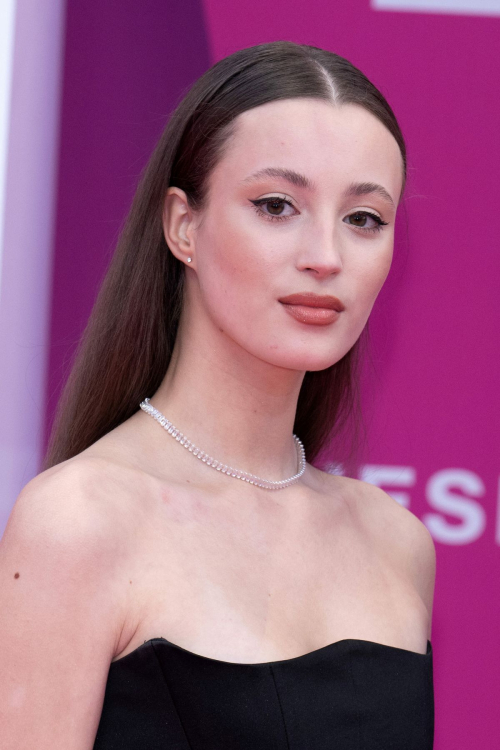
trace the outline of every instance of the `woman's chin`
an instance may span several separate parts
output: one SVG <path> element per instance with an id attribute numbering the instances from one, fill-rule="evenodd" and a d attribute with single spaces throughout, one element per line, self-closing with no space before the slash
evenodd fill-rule
<path id="1" fill-rule="evenodd" d="M 286 369 L 295 370 L 300 372 L 311 371 L 319 371 L 324 370 L 330 367 L 340 360 L 348 351 L 337 352 L 319 353 L 315 354 L 310 352 L 305 353 L 291 352 L 287 353 L 285 350 L 281 350 L 278 355 L 276 352 L 269 353 L 267 357 L 262 357 L 271 364 Z"/>

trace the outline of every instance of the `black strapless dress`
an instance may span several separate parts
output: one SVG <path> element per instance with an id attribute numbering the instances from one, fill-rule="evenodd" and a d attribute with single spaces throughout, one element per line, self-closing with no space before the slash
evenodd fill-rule
<path id="1" fill-rule="evenodd" d="M 278 661 L 252 664 L 226 662 L 197 654 L 159 637 L 151 639 L 110 665 L 102 712 L 93 750 L 432 750 L 434 734 L 434 705 L 432 649 L 430 640 L 425 654 L 364 640 L 344 639 L 297 657 Z"/>

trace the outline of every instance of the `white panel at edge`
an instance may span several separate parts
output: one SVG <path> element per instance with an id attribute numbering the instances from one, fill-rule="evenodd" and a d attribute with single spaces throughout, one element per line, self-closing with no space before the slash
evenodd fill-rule
<path id="1" fill-rule="evenodd" d="M 407 11 L 429 13 L 444 13 L 455 14 L 478 15 L 500 16 L 500 0 L 371 0 L 371 7 L 375 10 Z"/>

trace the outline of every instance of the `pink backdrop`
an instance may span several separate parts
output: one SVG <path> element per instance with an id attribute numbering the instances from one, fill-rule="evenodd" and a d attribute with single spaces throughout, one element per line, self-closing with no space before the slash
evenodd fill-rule
<path id="1" fill-rule="evenodd" d="M 369 0 L 317 0 L 313 4 L 284 0 L 237 3 L 232 0 L 185 0 L 182 7 L 159 0 L 124 0 L 118 13 L 110 4 L 76 0 L 68 2 L 51 330 L 47 393 L 47 432 L 72 351 L 83 328 L 142 168 L 174 105 L 188 86 L 213 62 L 241 47 L 281 39 L 321 46 L 349 58 L 381 89 L 394 109 L 406 137 L 409 153 L 409 178 L 406 199 L 399 212 L 394 266 L 369 321 L 377 374 L 370 373 L 364 392 L 371 442 L 358 476 L 381 485 L 427 524 L 437 544 L 437 571 L 433 632 L 436 715 L 435 750 L 500 747 L 500 731 L 495 717 L 500 696 L 499 661 L 500 496 L 498 443 L 499 405 L 497 394 L 500 371 L 497 349 L 499 256 L 498 227 L 500 133 L 500 17 L 387 11 L 370 8 Z"/>

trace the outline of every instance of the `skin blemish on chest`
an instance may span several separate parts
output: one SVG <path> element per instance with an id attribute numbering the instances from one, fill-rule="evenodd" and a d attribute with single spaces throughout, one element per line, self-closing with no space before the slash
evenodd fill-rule
<path id="1" fill-rule="evenodd" d="M 19 572 L 17 572 L 14 574 L 14 578 L 17 578 L 15 579 L 19 578 L 20 575 Z"/>
<path id="2" fill-rule="evenodd" d="M 198 517 L 203 508 L 197 500 L 191 497 L 191 488 L 186 489 L 186 493 L 185 498 L 187 502 L 180 501 L 172 491 L 168 489 L 161 489 L 160 496 L 163 509 L 162 511 L 171 522 L 178 525 L 183 525 L 193 523 L 193 520 Z"/>

